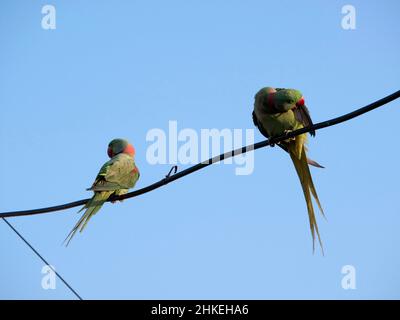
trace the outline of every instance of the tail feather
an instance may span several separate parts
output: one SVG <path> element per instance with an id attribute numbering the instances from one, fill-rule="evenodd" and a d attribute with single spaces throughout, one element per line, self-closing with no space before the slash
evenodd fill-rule
<path id="1" fill-rule="evenodd" d="M 307 158 L 307 162 L 308 164 L 318 168 L 325 168 L 325 167 L 321 165 L 317 162 L 316 161 L 309 158 Z"/>
<path id="2" fill-rule="evenodd" d="M 114 191 L 105 191 L 103 192 L 96 192 L 94 196 L 77 212 L 82 212 L 85 208 L 86 210 L 64 241 L 65 242 L 67 247 L 70 241 L 71 241 L 75 234 L 78 230 L 82 232 L 93 215 L 95 215 L 100 209 L 104 203 L 110 196 Z"/>
<path id="3" fill-rule="evenodd" d="M 311 195 L 312 194 L 316 201 L 323 215 L 323 211 L 314 186 L 308 165 L 304 146 L 300 151 L 299 148 L 299 142 L 302 142 L 303 139 L 298 139 L 301 140 L 296 142 L 289 145 L 289 153 L 291 157 L 300 180 L 306 202 L 309 218 L 310 227 L 313 241 L 313 253 L 315 250 L 315 239 L 317 234 L 319 243 L 321 247 L 322 253 L 324 254 L 323 246 L 322 241 L 320 236 L 312 202 Z"/>
<path id="4" fill-rule="evenodd" d="M 307 167 L 308 173 L 310 177 L 310 186 L 309 184 L 310 190 L 318 206 L 323 217 L 326 219 L 326 217 L 323 209 L 318 197 L 313 181 L 311 177 L 311 174 L 309 170 L 308 165 Z"/>
<path id="5" fill-rule="evenodd" d="M 312 159 L 308 158 L 307 159 L 307 163 L 312 166 L 319 168 L 326 168 L 320 164 L 316 161 Z M 289 152 L 286 143 L 282 142 L 281 142 L 277 144 L 280 148 L 281 147 L 284 151 Z"/>

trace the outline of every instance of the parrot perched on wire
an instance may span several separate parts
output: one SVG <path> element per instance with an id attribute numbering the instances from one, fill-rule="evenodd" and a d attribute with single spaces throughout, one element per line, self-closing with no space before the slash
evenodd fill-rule
<path id="1" fill-rule="evenodd" d="M 283 89 L 268 87 L 264 87 L 255 94 L 254 110 L 252 114 L 254 123 L 266 138 L 270 139 L 285 133 L 309 126 L 313 124 L 308 109 L 305 104 L 303 95 L 300 91 L 293 89 Z M 313 252 L 315 249 L 315 235 L 316 233 L 323 253 L 323 247 L 317 224 L 311 197 L 313 196 L 323 216 L 325 216 L 314 186 L 308 164 L 318 167 L 324 168 L 316 162 L 307 158 L 306 153 L 307 149 L 305 145 L 307 141 L 307 135 L 304 133 L 293 138 L 277 143 L 280 147 L 289 153 L 301 183 L 308 210 L 309 220 L 313 243 Z M 310 131 L 311 136 L 315 136 L 315 131 Z"/>
<path id="2" fill-rule="evenodd" d="M 114 139 L 109 143 L 107 153 L 111 159 L 102 166 L 92 186 L 86 190 L 94 190 L 94 195 L 82 208 L 79 212 L 86 210 L 69 234 L 65 240 L 67 246 L 75 234 L 78 229 L 82 232 L 91 217 L 97 213 L 105 202 L 112 196 L 126 194 L 130 188 L 133 188 L 140 176 L 139 171 L 134 161 L 135 151 L 134 147 L 126 140 L 122 139 Z"/>

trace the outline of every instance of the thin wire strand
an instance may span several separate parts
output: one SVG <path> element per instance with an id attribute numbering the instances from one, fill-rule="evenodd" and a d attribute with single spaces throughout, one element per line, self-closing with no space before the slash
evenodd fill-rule
<path id="1" fill-rule="evenodd" d="M 131 198 L 147 193 L 167 184 L 206 167 L 212 164 L 234 156 L 262 148 L 270 145 L 272 140 L 265 140 L 255 144 L 239 148 L 211 158 L 195 165 L 175 174 L 168 175 L 163 179 L 148 186 L 123 195 L 110 197 L 107 201 L 113 201 Z M 304 133 L 314 130 L 318 130 L 338 124 L 352 119 L 382 106 L 400 97 L 400 90 L 399 90 L 389 95 L 366 106 L 344 115 L 297 130 L 286 133 L 274 138 L 272 143 L 277 143 Z M 84 199 L 65 204 L 49 207 L 37 209 L 20 211 L 15 211 L 0 213 L 0 217 L 11 217 L 31 215 L 53 212 L 68 209 L 86 204 L 91 199 Z"/>
<path id="2" fill-rule="evenodd" d="M 2 218 L 4 221 L 18 236 L 44 263 L 52 269 L 52 270 L 58 277 L 67 287 L 79 300 L 83 300 L 82 298 L 71 286 L 52 266 L 52 265 L 48 263 L 44 257 L 23 237 L 20 232 L 18 232 L 14 226 L 8 221 L 4 218 Z"/>

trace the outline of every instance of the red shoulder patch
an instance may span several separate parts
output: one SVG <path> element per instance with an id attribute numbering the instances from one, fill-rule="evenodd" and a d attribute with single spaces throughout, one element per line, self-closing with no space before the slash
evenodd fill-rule
<path id="1" fill-rule="evenodd" d="M 296 103 L 296 106 L 303 106 L 305 103 L 304 97 L 299 98 L 301 99 Z"/>
<path id="2" fill-rule="evenodd" d="M 138 168 L 136 166 L 131 172 L 132 174 L 136 174 L 138 172 Z"/>

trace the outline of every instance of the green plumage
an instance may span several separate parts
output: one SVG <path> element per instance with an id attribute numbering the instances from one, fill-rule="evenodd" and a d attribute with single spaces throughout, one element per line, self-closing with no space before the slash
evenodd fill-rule
<path id="1" fill-rule="evenodd" d="M 91 188 L 87 190 L 100 191 L 113 191 L 121 189 L 128 189 L 133 188 L 135 184 L 139 177 L 139 172 L 135 164 L 133 157 L 123 153 L 121 153 L 116 155 L 102 166 Z"/>
<path id="2" fill-rule="evenodd" d="M 127 193 L 129 189 L 134 187 L 140 176 L 139 171 L 135 164 L 133 156 L 123 153 L 118 153 L 102 166 L 92 186 L 88 190 L 94 191 L 94 195 L 82 208 L 79 212 L 87 209 L 66 238 L 67 246 L 75 234 L 78 230 L 83 231 L 91 217 L 97 213 L 105 202 L 113 195 L 121 195 Z M 121 152 L 120 147 L 112 149 Z M 118 147 L 121 143 L 118 140 Z"/>
<path id="3" fill-rule="evenodd" d="M 268 87 L 262 89 L 256 94 L 255 98 L 254 111 L 259 122 L 268 135 L 268 136 L 273 137 L 281 134 L 288 130 L 296 130 L 302 128 L 304 124 L 301 119 L 301 113 L 308 113 L 307 107 L 304 112 L 300 109 L 296 109 L 296 102 L 300 100 L 302 96 L 300 91 L 293 89 L 275 89 L 277 90 L 273 95 L 273 99 L 271 99 L 268 90 L 273 89 Z"/>
<path id="4" fill-rule="evenodd" d="M 292 89 L 276 89 L 267 87 L 260 90 L 255 96 L 253 116 L 254 123 L 267 138 L 278 136 L 288 131 L 300 129 L 313 124 L 308 110 L 304 103 L 304 99 L 300 91 Z M 319 166 L 315 161 L 307 159 L 306 152 L 306 147 L 307 137 L 305 133 L 292 138 L 278 144 L 289 153 L 301 183 L 308 210 L 309 220 L 313 241 L 313 249 L 315 241 L 316 234 L 323 251 L 322 242 L 319 233 L 312 203 L 311 195 L 313 196 L 323 215 L 323 211 L 314 186 L 308 164 Z M 310 133 L 315 135 L 315 131 Z"/>
<path id="5" fill-rule="evenodd" d="M 302 98 L 302 94 L 299 90 L 293 89 L 280 89 L 278 88 L 274 98 L 276 108 L 281 112 L 285 112 L 294 108 L 295 107 L 297 102 Z"/>

